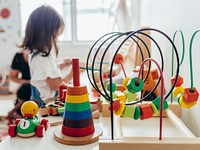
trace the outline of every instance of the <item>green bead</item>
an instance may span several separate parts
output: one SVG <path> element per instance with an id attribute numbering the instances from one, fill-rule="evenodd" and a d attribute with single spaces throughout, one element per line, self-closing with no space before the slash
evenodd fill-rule
<path id="1" fill-rule="evenodd" d="M 158 97 L 151 102 L 156 106 L 159 111 L 160 111 L 160 102 L 161 98 L 159 97 Z M 166 100 L 163 100 L 163 110 L 166 110 L 168 108 L 168 104 Z"/>
<path id="2" fill-rule="evenodd" d="M 129 81 L 127 85 L 127 88 L 129 92 L 133 93 L 133 94 L 138 92 L 142 90 L 144 86 L 144 84 L 142 80 L 143 79 L 140 79 L 138 85 L 136 85 L 136 82 L 138 78 L 136 77 L 134 78 L 133 78 L 130 80 Z"/>
<path id="3" fill-rule="evenodd" d="M 115 92 L 117 89 L 117 87 L 116 83 L 112 83 L 112 92 Z M 107 89 L 110 93 L 110 83 L 108 83 L 107 85 Z"/>
<path id="4" fill-rule="evenodd" d="M 140 110 L 139 106 L 135 106 L 135 110 L 134 117 L 133 116 L 134 120 L 138 120 L 139 119 L 141 114 L 141 110 Z"/>
<path id="5" fill-rule="evenodd" d="M 137 97 L 135 96 L 137 95 L 130 92 L 127 90 L 125 90 L 124 93 L 126 95 L 128 103 L 129 102 L 136 100 Z"/>
<path id="6" fill-rule="evenodd" d="M 127 117 L 132 118 L 134 117 L 135 109 L 134 107 L 126 106 L 125 107 L 125 108 L 122 114 L 122 115 Z"/>

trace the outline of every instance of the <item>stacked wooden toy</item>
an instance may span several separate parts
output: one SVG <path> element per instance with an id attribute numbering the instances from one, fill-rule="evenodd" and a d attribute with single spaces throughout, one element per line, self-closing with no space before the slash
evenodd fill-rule
<path id="1" fill-rule="evenodd" d="M 78 59 L 73 59 L 72 62 L 72 67 L 74 72 L 76 72 L 73 77 L 73 85 L 70 85 L 68 86 L 67 95 L 65 102 L 66 102 L 64 115 L 64 119 L 62 127 L 62 132 L 64 135 L 76 137 L 80 137 L 92 134 L 94 131 L 95 130 L 93 122 L 92 113 L 90 108 L 90 104 L 89 99 L 87 88 L 85 85 L 80 85 L 79 78 L 79 72 L 76 70 L 79 70 L 79 64 Z"/>
<path id="2" fill-rule="evenodd" d="M 54 132 L 55 138 L 58 142 L 65 144 L 75 145 L 86 144 L 91 143 L 97 141 L 100 135 L 102 134 L 102 129 L 93 124 L 92 111 L 90 105 L 89 97 L 87 87 L 86 85 L 80 85 L 79 61 L 79 60 L 80 59 L 72 59 L 73 79 L 73 85 L 68 85 L 67 90 L 67 95 L 65 101 L 65 108 L 63 117 L 63 123 L 61 127 L 61 134 L 58 130 Z"/>

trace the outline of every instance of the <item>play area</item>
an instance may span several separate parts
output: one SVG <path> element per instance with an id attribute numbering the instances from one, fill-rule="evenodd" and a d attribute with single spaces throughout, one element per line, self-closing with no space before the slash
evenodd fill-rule
<path id="1" fill-rule="evenodd" d="M 196 150 L 200 148 L 200 138 L 195 136 L 187 127 L 181 119 L 182 113 L 182 109 L 189 109 L 195 106 L 198 102 L 199 94 L 193 81 L 192 47 L 189 51 L 190 59 L 191 87 L 183 87 L 184 80 L 179 73 L 184 57 L 185 50 L 183 50 L 182 58 L 179 54 L 173 40 L 165 33 L 159 29 L 149 28 L 143 28 L 136 31 L 125 32 L 123 33 L 115 32 L 106 34 L 101 37 L 91 46 L 84 66 L 80 66 L 79 58 L 72 58 L 73 80 L 71 84 L 67 84 L 63 83 L 59 88 L 59 96 L 47 101 L 51 104 L 39 109 L 33 101 L 23 104 L 22 111 L 24 118 L 9 124 L 8 131 L 8 135 L 0 144 L 0 149 L 49 149 L 59 150 L 63 149 L 108 150 L 113 149 L 117 150 L 126 149 L 134 149 L 141 150 L 145 149 L 154 150 L 169 150 L 167 149 Z M 167 41 L 171 48 L 171 62 L 164 57 L 162 47 L 158 39 L 154 38 L 155 33 Z M 159 57 L 152 56 L 152 46 L 157 53 Z M 177 30 L 174 35 L 179 32 L 182 30 Z M 170 72 L 168 68 L 173 68 Z M 194 36 L 191 41 L 192 44 Z"/>

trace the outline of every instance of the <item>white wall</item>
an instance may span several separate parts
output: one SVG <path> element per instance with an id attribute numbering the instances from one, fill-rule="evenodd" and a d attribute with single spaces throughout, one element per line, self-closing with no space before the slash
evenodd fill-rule
<path id="1" fill-rule="evenodd" d="M 9 17 L 5 19 L 1 17 L 0 18 L 0 28 L 6 31 L 4 32 L 0 32 L 0 74 L 2 74 L 8 71 L 10 65 L 13 57 L 17 49 L 15 45 L 19 42 L 20 24 L 20 22 L 19 17 L 20 19 L 19 12 L 19 8 L 18 1 L 16 0 L 14 1 L 0 1 L 0 11 L 4 8 L 8 8 L 10 12 L 10 16 Z"/>
<path id="2" fill-rule="evenodd" d="M 181 29 L 185 35 L 186 51 L 185 59 L 183 64 L 180 69 L 180 75 L 184 77 L 184 87 L 190 87 L 189 59 L 189 45 L 190 39 L 192 35 L 196 30 L 200 28 L 200 10 L 199 8 L 200 4 L 200 0 L 163 0 L 141 0 L 141 8 L 140 12 L 141 16 L 141 26 L 147 25 L 161 30 L 165 32 L 172 38 L 173 35 L 176 29 Z M 199 117 L 200 111 L 200 102 L 191 109 L 183 109 L 183 120 L 195 135 L 200 136 L 200 121 Z M 194 41 L 193 50 L 193 65 L 194 81 L 194 85 L 200 92 L 199 76 L 200 72 L 200 68 L 198 64 L 199 62 L 198 60 L 200 56 L 199 50 L 200 46 L 199 42 L 200 38 L 200 34 L 197 35 Z M 165 58 L 166 70 L 163 74 L 167 77 L 166 80 L 167 87 L 170 87 L 169 80 L 171 72 L 171 48 L 167 42 L 162 38 L 157 41 L 159 41 L 163 47 L 163 51 Z M 181 39 L 178 34 L 175 42 L 179 51 L 180 56 L 182 51 Z M 154 56 L 158 54 L 152 50 L 152 51 Z"/>

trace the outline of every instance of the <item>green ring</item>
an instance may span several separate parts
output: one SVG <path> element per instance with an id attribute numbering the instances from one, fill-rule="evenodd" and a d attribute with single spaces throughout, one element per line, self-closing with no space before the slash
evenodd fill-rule
<path id="1" fill-rule="evenodd" d="M 70 103 L 66 102 L 65 106 L 65 110 L 72 112 L 80 112 L 85 111 L 89 109 L 90 109 L 90 103 L 88 100 L 87 102 L 81 103 L 75 103 L 77 104 L 73 103 Z"/>
<path id="2" fill-rule="evenodd" d="M 142 80 L 143 79 L 139 79 L 139 85 L 137 85 L 135 84 L 138 79 L 136 76 L 135 78 L 133 78 L 130 80 L 129 81 L 127 85 L 127 88 L 129 92 L 133 93 L 133 94 L 138 92 L 142 90 L 144 86 L 144 84 Z"/>

